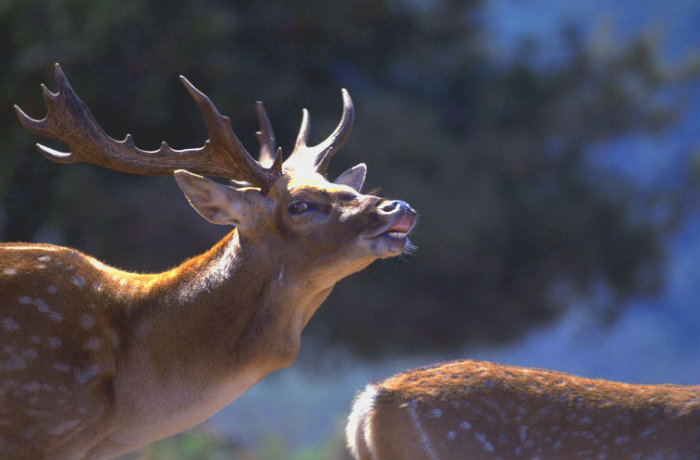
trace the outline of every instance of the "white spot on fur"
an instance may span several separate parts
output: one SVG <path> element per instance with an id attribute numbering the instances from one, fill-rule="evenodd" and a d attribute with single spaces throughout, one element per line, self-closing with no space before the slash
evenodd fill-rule
<path id="1" fill-rule="evenodd" d="M 60 372 L 68 372 L 71 370 L 71 366 L 65 363 L 61 362 L 57 362 L 52 364 L 52 368 Z"/>
<path id="2" fill-rule="evenodd" d="M 111 328 L 107 328 L 105 332 L 107 336 L 108 336 L 113 347 L 118 347 L 121 341 L 118 333 L 115 329 Z"/>
<path id="3" fill-rule="evenodd" d="M 619 445 L 625 443 L 626 443 L 630 440 L 630 436 L 618 436 L 614 439 L 614 443 L 615 445 Z"/>
<path id="4" fill-rule="evenodd" d="M 86 342 L 85 347 L 86 349 L 95 351 L 100 349 L 103 343 L 103 339 L 96 337 L 92 337 Z"/>
<path id="5" fill-rule="evenodd" d="M 35 299 L 33 302 L 39 312 L 46 313 L 50 311 L 50 309 L 43 299 Z"/>
<path id="6" fill-rule="evenodd" d="M 463 421 L 459 424 L 459 428 L 465 431 L 469 430 L 471 428 L 471 424 L 467 421 Z"/>
<path id="7" fill-rule="evenodd" d="M 440 418 L 442 414 L 442 412 L 441 410 L 437 408 L 434 408 L 430 410 L 429 414 L 431 418 Z"/>
<path id="8" fill-rule="evenodd" d="M 97 365 L 93 365 L 86 369 L 75 369 L 75 375 L 76 381 L 81 384 L 86 384 L 96 376 L 99 372 L 99 368 Z"/>
<path id="9" fill-rule="evenodd" d="M 84 329 L 88 329 L 92 328 L 95 324 L 95 317 L 89 314 L 86 314 L 81 317 L 80 323 L 82 328 Z"/>
<path id="10" fill-rule="evenodd" d="M 12 268 L 5 268 L 3 272 L 7 275 L 11 275 L 9 276 L 15 275 L 18 273 L 16 269 Z"/>
<path id="11" fill-rule="evenodd" d="M 48 287 L 47 285 L 47 290 L 49 294 L 56 294 L 58 291 L 57 287 L 53 285 L 49 285 Z"/>
<path id="12" fill-rule="evenodd" d="M 30 441 L 31 440 L 35 437 L 37 433 L 37 429 L 33 427 L 28 427 L 24 432 L 22 436 L 26 441 Z"/>
<path id="13" fill-rule="evenodd" d="M 39 356 L 37 350 L 33 349 L 29 348 L 31 349 L 25 349 L 22 353 L 22 357 L 23 357 L 27 359 L 35 359 Z"/>
<path id="14" fill-rule="evenodd" d="M 73 277 L 73 284 L 74 284 L 79 287 L 83 287 L 85 285 L 85 281 L 83 277 L 78 275 L 77 275 Z"/>
<path id="15" fill-rule="evenodd" d="M 5 318 L 1 321 L 5 331 L 9 331 L 7 332 L 14 331 L 20 329 L 20 326 L 11 318 Z"/>
<path id="16" fill-rule="evenodd" d="M 52 319 L 50 320 L 58 322 L 62 321 L 63 317 L 62 314 L 61 314 L 57 312 L 52 312 L 50 313 L 49 314 L 49 319 Z"/>
<path id="17" fill-rule="evenodd" d="M 51 417 L 52 413 L 47 410 L 29 409 L 25 409 L 25 414 L 31 417 L 38 417 L 43 419 L 47 419 Z"/>
<path id="18" fill-rule="evenodd" d="M 146 322 L 142 322 L 138 324 L 136 331 L 136 336 L 139 337 L 144 337 L 148 335 L 150 330 L 150 325 Z"/>
<path id="19" fill-rule="evenodd" d="M 32 303 L 32 299 L 30 297 L 26 296 L 22 296 L 18 297 L 19 304 L 27 305 Z"/>
<path id="20" fill-rule="evenodd" d="M 41 389 L 42 385 L 38 382 L 34 381 L 24 385 L 23 387 L 25 391 L 34 392 L 35 392 Z"/>
<path id="21" fill-rule="evenodd" d="M 453 441 L 456 437 L 456 432 L 454 431 L 448 431 L 446 438 L 451 441 L 452 439 Z"/>
<path id="22" fill-rule="evenodd" d="M 526 440 L 527 432 L 528 427 L 525 425 L 521 425 L 519 429 L 519 438 L 521 443 L 522 443 Z"/>
<path id="23" fill-rule="evenodd" d="M 476 440 L 481 443 L 483 448 L 487 451 L 490 452 L 494 452 L 494 448 L 492 444 L 487 440 L 486 436 L 476 431 L 475 436 Z"/>
<path id="24" fill-rule="evenodd" d="M 47 431 L 54 436 L 59 436 L 63 434 L 67 431 L 79 424 L 79 420 L 69 420 L 60 423 L 51 427 L 49 427 Z"/>
<path id="25" fill-rule="evenodd" d="M 27 366 L 26 362 L 20 357 L 12 346 L 5 346 L 3 349 L 3 354 L 7 357 L 2 361 L 0 361 L 0 369 L 9 370 L 7 371 L 21 370 L 25 369 Z"/>
<path id="26" fill-rule="evenodd" d="M 51 257 L 47 255 L 45 255 L 38 257 L 38 260 L 43 262 L 47 262 L 51 260 Z"/>

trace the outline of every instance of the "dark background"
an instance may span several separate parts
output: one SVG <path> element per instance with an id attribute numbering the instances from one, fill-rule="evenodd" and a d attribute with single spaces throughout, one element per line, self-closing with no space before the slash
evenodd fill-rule
<path id="1" fill-rule="evenodd" d="M 11 108 L 14 102 L 37 118 L 45 113 L 38 83 L 54 88 L 53 63 L 59 61 L 73 86 L 109 134 L 120 139 L 129 131 L 141 148 L 156 148 L 164 138 L 176 148 L 200 146 L 206 136 L 200 113 L 176 78 L 182 73 L 212 97 L 251 152 L 256 150 L 254 100 L 265 100 L 281 145 L 291 147 L 303 107 L 310 107 L 316 140 L 329 134 L 341 111 L 339 88 L 347 86 L 357 105 L 355 133 L 331 167 L 332 175 L 362 160 L 369 164 L 368 187 L 382 186 L 382 194 L 407 200 L 422 214 L 413 241 L 419 248 L 417 256 L 378 264 L 342 283 L 311 324 L 309 334 L 373 356 L 388 350 L 415 351 L 455 346 L 470 341 L 506 341 L 519 336 L 534 325 L 551 321 L 573 305 L 594 310 L 602 325 L 614 321 L 631 297 L 654 294 L 664 282 L 662 241 L 697 203 L 698 137 L 656 154 L 688 161 L 683 174 L 657 187 L 644 187 L 605 165 L 606 149 L 593 152 L 593 147 L 622 136 L 660 136 L 690 108 L 688 98 L 697 82 L 697 55 L 684 54 L 669 61 L 660 53 L 660 41 L 651 32 L 618 41 L 613 27 L 586 34 L 574 25 L 561 24 L 558 34 L 561 58 L 543 64 L 536 40 L 518 39 L 508 59 L 497 57 L 484 33 L 483 7 L 480 1 L 397 2 L 393 1 L 287 2 L 164 1 L 110 2 L 64 0 L 47 2 L 5 1 L 0 12 L 1 105 L 0 230 L 5 241 L 44 241 L 73 246 L 121 268 L 138 271 L 163 270 L 207 248 L 228 230 L 205 223 L 188 207 L 171 179 L 132 177 L 91 166 L 51 164 L 34 151 L 35 138 L 21 129 Z"/>
<path id="2" fill-rule="evenodd" d="M 343 350 L 356 371 L 388 357 L 427 356 L 441 358 L 487 349 L 504 361 L 576 371 L 594 352 L 596 365 L 590 375 L 634 380 L 678 378 L 679 383 L 698 382 L 700 347 L 700 85 L 700 8 L 695 1 L 558 2 L 550 0 L 523 1 L 347 0 L 330 2 L 141 0 L 126 2 L 83 0 L 0 0 L 0 235 L 3 241 L 43 241 L 75 247 L 112 265 L 135 271 L 161 271 L 207 249 L 229 230 L 205 222 L 189 206 L 172 179 L 130 176 L 89 165 L 57 165 L 37 154 L 35 141 L 62 147 L 23 131 L 11 107 L 15 103 L 37 119 L 45 114 L 39 83 L 54 89 L 53 64 L 59 61 L 71 84 L 108 133 L 119 140 L 130 132 L 140 148 L 156 149 L 165 138 L 174 148 L 198 147 L 207 138 L 201 114 L 176 77 L 181 73 L 211 97 L 250 151 L 257 151 L 254 102 L 263 99 L 282 147 L 289 154 L 304 106 L 312 112 L 312 143 L 330 133 L 341 113 L 340 87 L 348 88 L 356 104 L 354 134 L 330 165 L 331 178 L 360 161 L 369 164 L 367 188 L 381 187 L 381 195 L 408 200 L 421 214 L 412 241 L 419 247 L 415 255 L 379 262 L 341 282 L 304 332 L 306 359 L 317 374 L 330 368 L 319 357 L 325 350 Z M 260 428 L 312 426 L 297 412 L 289 423 L 273 409 L 260 410 L 261 401 L 287 408 L 272 396 L 282 387 L 303 405 L 317 405 L 309 419 L 324 420 L 332 403 L 346 408 L 361 380 L 355 375 L 347 400 L 324 402 L 320 384 L 306 400 L 309 383 L 289 370 L 264 381 L 237 402 L 245 423 L 225 422 L 238 436 L 256 419 Z M 291 458 L 286 446 L 299 443 L 264 433 L 263 448 L 251 457 Z M 551 334 L 570 334 L 578 354 L 563 357 L 571 348 L 557 349 Z M 330 450 L 296 451 L 296 457 L 335 455 L 340 441 Z M 616 327 L 617 337 L 605 351 L 588 344 L 608 342 L 606 332 Z M 654 374 L 668 362 L 676 363 L 677 372 Z M 549 360 L 520 359 L 546 353 Z M 573 332 L 561 327 L 582 320 Z M 620 362 L 636 362 L 628 373 Z M 170 456 L 185 455 L 179 446 Z"/>

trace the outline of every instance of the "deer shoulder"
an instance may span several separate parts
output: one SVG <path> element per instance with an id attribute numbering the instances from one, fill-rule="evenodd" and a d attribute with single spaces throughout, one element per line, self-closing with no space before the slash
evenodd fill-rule
<path id="1" fill-rule="evenodd" d="M 55 68 L 58 92 L 42 87 L 49 114 L 39 121 L 15 107 L 21 123 L 29 132 L 65 143 L 71 151 L 63 152 L 38 144 L 41 153 L 56 163 L 88 162 L 130 174 L 172 175 L 194 209 L 207 221 L 234 229 L 211 249 L 164 273 L 138 274 L 118 270 L 73 249 L 43 244 L 7 243 L 0 245 L 0 458 L 108 458 L 196 425 L 225 406 L 271 371 L 292 364 L 299 349 L 302 330 L 338 281 L 379 259 L 400 255 L 409 245 L 408 235 L 414 224 L 415 213 L 407 203 L 361 192 L 367 168 L 362 163 L 331 180 L 327 176 L 328 163 L 349 136 L 354 110 L 349 94 L 343 89 L 343 114 L 337 128 L 320 144 L 308 146 L 309 118 L 306 109 L 292 154 L 284 161 L 262 104 L 258 103 L 260 154 L 256 161 L 232 132 L 229 118 L 221 115 L 208 97 L 181 76 L 182 82 L 203 113 L 210 138 L 201 147 L 176 151 L 164 142 L 157 151 L 142 151 L 129 135 L 121 141 L 108 137 L 70 86 L 58 64 Z M 203 176 L 222 177 L 226 182 L 215 182 Z"/>

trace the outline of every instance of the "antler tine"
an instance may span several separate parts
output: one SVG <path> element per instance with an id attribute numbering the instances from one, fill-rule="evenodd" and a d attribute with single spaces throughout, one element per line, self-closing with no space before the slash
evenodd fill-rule
<path id="1" fill-rule="evenodd" d="M 306 144 L 308 140 L 309 130 L 309 112 L 306 108 L 302 108 L 302 119 L 292 155 L 292 156 L 301 151 L 308 148 Z"/>
<path id="2" fill-rule="evenodd" d="M 263 104 L 261 101 L 256 101 L 256 110 L 260 127 L 258 131 L 255 133 L 260 145 L 260 150 L 258 162 L 264 166 L 269 167 L 274 163 L 274 156 L 276 153 L 276 142 L 274 132 L 270 121 L 268 117 Z"/>
<path id="3" fill-rule="evenodd" d="M 285 164 L 290 165 L 302 163 L 301 164 L 312 166 L 318 173 L 325 174 L 331 158 L 342 146 L 349 136 L 353 124 L 354 116 L 354 109 L 352 101 L 347 90 L 342 88 L 343 106 L 343 113 L 340 122 L 330 136 L 320 143 L 314 146 L 307 146 L 309 130 L 309 114 L 308 110 L 304 109 L 302 115 L 302 119 L 294 150 L 290 157 Z"/>
<path id="4" fill-rule="evenodd" d="M 13 105 L 21 124 L 29 131 L 34 134 L 55 139 L 69 145 L 69 141 L 77 135 L 70 127 L 68 120 L 78 120 L 84 125 L 97 125 L 91 114 L 77 96 L 68 82 L 59 65 L 55 64 L 54 73 L 58 88 L 56 93 L 51 92 L 42 82 L 41 86 L 42 92 L 47 109 L 47 115 L 41 120 L 30 118 L 19 106 Z M 61 152 L 37 143 L 39 151 L 51 160 L 61 163 L 72 163 L 86 160 L 80 157 L 80 152 Z M 99 129 L 90 134 L 94 137 L 102 137 L 107 135 Z M 53 116 L 61 110 L 61 106 L 65 108 L 64 112 L 65 117 Z"/>
<path id="5" fill-rule="evenodd" d="M 265 190 L 281 172 L 281 161 L 275 161 L 269 170 L 257 163 L 242 146 L 231 129 L 228 117 L 222 117 L 207 96 L 202 93 L 181 76 L 183 83 L 203 111 L 210 137 L 201 148 L 180 150 L 171 149 L 164 141 L 158 150 L 148 151 L 136 147 L 130 134 L 120 141 L 109 137 L 96 121 L 86 106 L 76 95 L 58 64 L 55 64 L 55 76 L 59 90 L 55 94 L 42 85 L 43 94 L 48 110 L 46 117 L 40 120 L 31 118 L 16 105 L 15 110 L 22 125 L 30 132 L 59 141 L 69 147 L 70 152 L 61 152 L 37 143 L 40 152 L 50 159 L 62 163 L 87 162 L 128 173 L 146 175 L 170 175 L 177 169 L 186 169 L 199 174 L 244 180 Z"/>
<path id="6" fill-rule="evenodd" d="M 210 99 L 187 80 L 184 76 L 180 76 L 181 81 L 202 111 L 210 137 L 203 148 L 211 147 L 211 154 L 217 153 L 223 156 L 224 152 L 228 153 L 226 161 L 235 173 L 232 178 L 245 180 L 254 185 L 266 188 L 281 172 L 281 163 L 274 161 L 269 169 L 256 162 L 243 146 L 232 130 L 229 117 L 221 115 Z"/>

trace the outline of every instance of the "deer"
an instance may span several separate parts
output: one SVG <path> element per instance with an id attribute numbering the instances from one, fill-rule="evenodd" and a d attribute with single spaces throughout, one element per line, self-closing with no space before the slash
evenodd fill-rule
<path id="1" fill-rule="evenodd" d="M 700 459 L 700 386 L 630 384 L 575 376 L 559 372 L 468 360 L 435 364 L 403 372 L 376 383 L 370 383 L 354 399 L 346 428 L 346 440 L 355 459 L 524 459 L 555 460 Z"/>
<path id="2" fill-rule="evenodd" d="M 211 223 L 234 228 L 208 251 L 162 273 L 143 274 L 119 270 L 74 249 L 49 244 L 1 243 L 0 251 L 0 458 L 69 458 L 74 459 L 111 458 L 196 425 L 236 399 L 269 372 L 292 365 L 299 350 L 302 331 L 337 282 L 378 260 L 401 255 L 412 246 L 408 238 L 417 214 L 406 202 L 361 193 L 367 169 L 363 162 L 339 175 L 333 182 L 326 177 L 329 161 L 348 138 L 355 113 L 348 90 L 342 89 L 343 111 L 339 124 L 329 136 L 317 145 L 308 145 L 309 114 L 305 108 L 292 153 L 285 161 L 262 103 L 257 102 L 259 159 L 255 160 L 234 134 L 229 117 L 222 116 L 208 97 L 180 75 L 181 82 L 202 111 L 209 137 L 202 147 L 176 151 L 165 142 L 156 151 L 138 149 L 130 134 L 120 141 L 108 136 L 69 84 L 59 65 L 55 64 L 56 93 L 41 85 L 48 113 L 42 120 L 31 118 L 15 105 L 19 121 L 29 132 L 67 145 L 68 153 L 37 143 L 40 153 L 58 163 L 86 162 L 121 172 L 144 175 L 172 175 L 194 210 Z"/>

